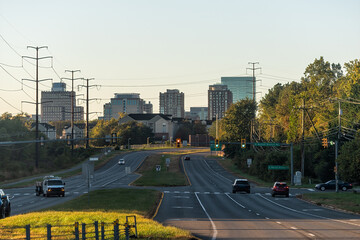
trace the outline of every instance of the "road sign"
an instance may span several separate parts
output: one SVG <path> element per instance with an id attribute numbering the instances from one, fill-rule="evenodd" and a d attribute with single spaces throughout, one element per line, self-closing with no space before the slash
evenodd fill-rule
<path id="1" fill-rule="evenodd" d="M 287 170 L 290 168 L 288 166 L 274 165 L 268 165 L 268 170 Z"/>
<path id="2" fill-rule="evenodd" d="M 166 158 L 166 164 L 168 168 L 170 164 L 170 158 Z"/>
<path id="3" fill-rule="evenodd" d="M 161 171 L 161 165 L 156 165 L 156 170 L 157 172 Z"/>
<path id="4" fill-rule="evenodd" d="M 279 146 L 282 144 L 278 143 L 254 143 L 254 146 Z"/>

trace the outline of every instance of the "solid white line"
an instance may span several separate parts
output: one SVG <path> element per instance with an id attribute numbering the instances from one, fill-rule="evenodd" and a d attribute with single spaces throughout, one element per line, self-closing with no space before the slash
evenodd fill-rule
<path id="1" fill-rule="evenodd" d="M 239 206 L 243 208 L 244 208 L 246 207 L 242 205 L 235 200 L 231 197 L 230 198 L 229 193 L 224 194 L 228 197 Z"/>
<path id="2" fill-rule="evenodd" d="M 315 237 L 315 235 L 311 233 L 308 233 L 309 236 L 314 237 Z"/>
<path id="3" fill-rule="evenodd" d="M 275 202 L 271 200 L 266 198 L 259 194 L 258 196 L 259 196 L 268 201 L 274 204 L 291 211 L 306 215 L 323 219 L 330 220 L 347 224 L 356 226 L 360 226 L 360 224 L 356 224 L 349 222 L 348 222 L 341 220 L 329 218 L 313 214 L 306 212 L 299 211 L 285 206 Z"/>
<path id="4" fill-rule="evenodd" d="M 290 227 L 291 229 L 296 230 L 298 229 L 295 227 Z"/>
<path id="5" fill-rule="evenodd" d="M 211 223 L 213 231 L 212 240 L 215 240 L 218 232 L 217 231 L 215 223 L 213 222 L 210 216 L 207 212 L 205 208 L 201 202 L 198 196 L 197 197 L 197 193 L 195 193 L 195 195 L 197 199 L 203 210 L 207 216 Z"/>
<path id="6" fill-rule="evenodd" d="M 275 222 L 278 224 L 283 224 L 280 222 Z"/>

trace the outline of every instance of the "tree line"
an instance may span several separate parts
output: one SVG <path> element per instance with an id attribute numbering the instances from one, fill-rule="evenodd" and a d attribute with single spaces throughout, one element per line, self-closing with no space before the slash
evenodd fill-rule
<path id="1" fill-rule="evenodd" d="M 359 146 L 360 104 L 360 63 L 358 59 L 345 63 L 343 68 L 340 64 L 330 63 L 321 57 L 307 66 L 303 76 L 298 83 L 294 81 L 284 84 L 279 83 L 269 90 L 265 97 L 261 99 L 258 105 L 249 99 L 242 100 L 232 105 L 224 118 L 219 121 L 219 135 L 220 141 L 238 143 L 243 139 L 256 142 L 294 143 L 294 161 L 296 170 L 301 170 L 301 147 L 303 143 L 305 156 L 304 173 L 305 177 L 321 181 L 325 181 L 334 178 L 335 153 L 335 141 L 339 141 L 338 170 L 341 179 L 353 182 L 360 182 L 360 150 Z M 290 165 L 289 150 L 285 148 L 276 148 L 270 147 L 264 148 L 248 146 L 246 150 L 241 148 L 239 144 L 227 144 L 225 152 L 229 157 L 233 158 L 236 165 L 246 172 L 256 175 L 265 180 L 290 180 L 289 171 L 271 171 L 267 170 L 267 165 Z M 215 123 L 208 132 L 215 138 Z M 247 167 L 247 158 L 252 158 L 252 165 Z M 324 148 L 322 139 L 326 139 L 329 145 Z"/>

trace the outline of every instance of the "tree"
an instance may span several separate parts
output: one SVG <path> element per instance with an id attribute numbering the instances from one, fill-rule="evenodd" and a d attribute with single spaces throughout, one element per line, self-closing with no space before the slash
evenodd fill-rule
<path id="1" fill-rule="evenodd" d="M 221 127 L 224 131 L 224 135 L 222 136 L 222 140 L 233 142 L 240 142 L 243 137 L 249 139 L 250 133 L 251 122 L 255 117 L 256 107 L 257 109 L 256 103 L 252 100 L 247 98 L 236 103 L 231 105 L 231 106 L 226 113 L 224 118 L 221 121 Z"/>

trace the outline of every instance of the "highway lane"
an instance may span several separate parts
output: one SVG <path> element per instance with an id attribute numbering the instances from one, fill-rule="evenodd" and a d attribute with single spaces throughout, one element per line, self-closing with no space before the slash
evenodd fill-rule
<path id="1" fill-rule="evenodd" d="M 22 188 L 11 188 L 4 190 L 12 197 L 11 201 L 12 207 L 12 215 L 27 213 L 56 205 L 77 197 L 88 192 L 88 186 L 85 180 L 81 175 L 78 175 L 65 179 L 65 188 L 66 190 L 65 197 L 51 197 L 35 196 L 35 182 L 34 186 Z M 149 151 L 140 151 L 116 156 L 100 169 L 95 172 L 95 178 L 89 190 L 103 189 L 119 187 L 119 185 L 126 185 L 140 176 L 137 174 L 133 173 L 145 158 L 154 152 Z M 123 157 L 127 163 L 124 165 L 118 165 L 118 160 Z M 125 174 L 125 167 L 130 167 L 131 170 L 131 174 Z"/>
<path id="2" fill-rule="evenodd" d="M 213 160 L 206 160 L 202 154 L 191 155 L 191 161 L 184 161 L 184 167 L 192 186 L 180 188 L 164 190 L 164 198 L 155 219 L 167 225 L 172 225 L 190 230 L 194 235 L 204 239 L 360 239 L 360 216 L 331 210 L 310 204 L 296 198 L 295 195 L 308 190 L 300 189 L 290 189 L 290 198 L 280 197 L 275 198 L 271 197 L 269 188 L 259 188 L 252 185 L 251 194 L 231 194 L 231 186 L 235 177 L 226 171 Z"/>

